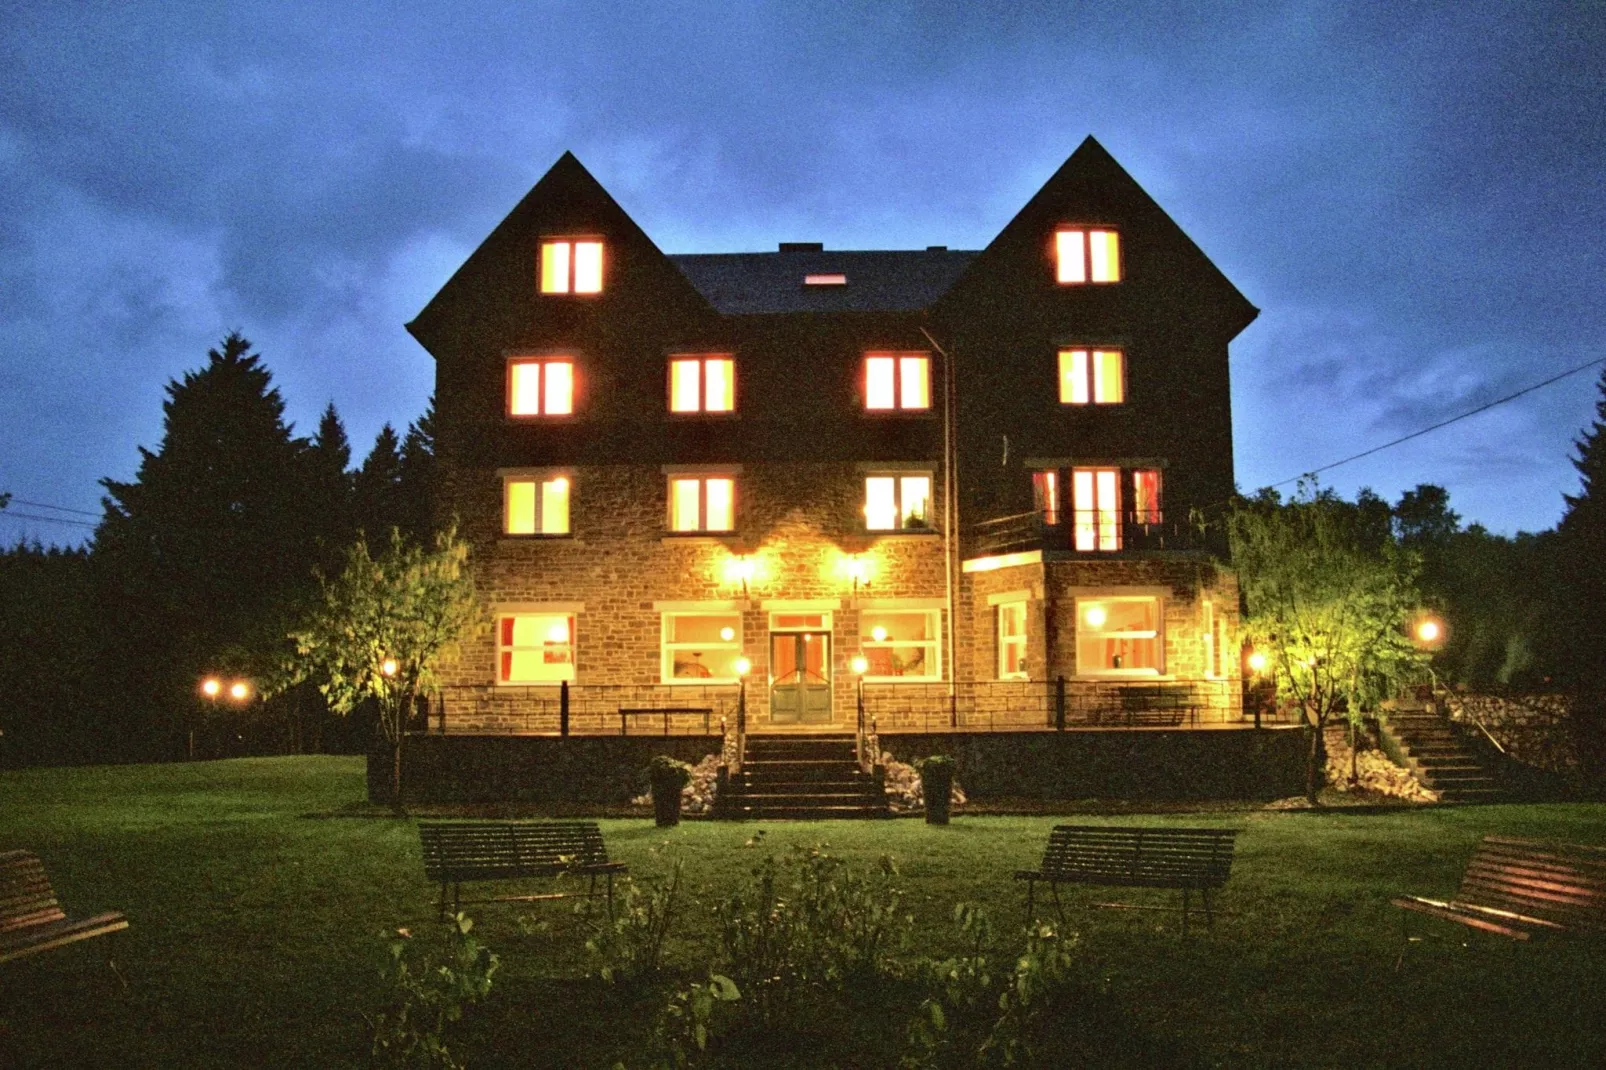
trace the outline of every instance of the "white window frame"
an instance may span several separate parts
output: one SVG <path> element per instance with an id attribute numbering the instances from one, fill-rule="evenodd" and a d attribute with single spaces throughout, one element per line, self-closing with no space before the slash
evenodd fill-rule
<path id="1" fill-rule="evenodd" d="M 862 510 L 862 519 L 866 531 L 874 533 L 934 533 L 938 531 L 933 512 L 935 501 L 935 479 L 933 471 L 922 469 L 900 469 L 896 470 L 868 470 L 864 472 L 864 494 Z M 892 527 L 871 527 L 869 510 L 870 502 L 869 491 L 871 479 L 891 479 L 893 483 L 893 498 L 896 520 Z M 907 523 L 904 507 L 904 480 L 924 478 L 927 484 L 925 522 L 923 526 L 913 526 Z"/>
<path id="2" fill-rule="evenodd" d="M 740 501 L 739 472 L 720 470 L 716 471 L 671 471 L 666 474 L 666 527 L 671 535 L 729 535 L 737 529 Z M 712 528 L 708 526 L 708 480 L 728 480 L 731 485 L 730 528 Z M 674 486 L 678 481 L 696 481 L 698 485 L 698 526 L 694 528 L 676 528 Z"/>
<path id="3" fill-rule="evenodd" d="M 876 414 L 901 413 L 923 413 L 932 411 L 932 362 L 930 353 L 919 351 L 869 351 L 864 354 L 864 402 L 866 412 Z M 870 369 L 872 360 L 889 360 L 892 366 L 892 405 L 872 406 L 870 392 Z M 918 362 L 921 369 L 920 373 L 925 401 L 923 405 L 906 404 L 906 374 L 910 365 Z"/>
<path id="4" fill-rule="evenodd" d="M 1029 624 L 1028 601 L 1023 598 L 996 602 L 994 629 L 996 644 L 996 679 L 1001 680 L 1029 680 L 1028 660 L 1029 640 Z M 1006 671 L 1006 648 L 1018 646 L 1020 651 L 1019 663 L 1022 669 L 1015 671 Z M 1020 634 L 1016 636 L 1005 636 L 1005 617 L 1017 613 L 1020 621 Z"/>
<path id="5" fill-rule="evenodd" d="M 560 686 L 563 682 L 575 682 L 578 650 L 577 634 L 578 611 L 567 607 L 500 608 L 496 614 L 494 679 L 497 686 L 519 687 Z M 561 618 L 567 621 L 568 639 L 567 644 L 549 644 L 567 646 L 569 655 L 567 664 L 558 666 L 550 678 L 522 679 L 503 679 L 503 654 L 524 650 L 543 650 L 548 644 L 521 647 L 503 643 L 503 621 L 523 617 L 544 618 L 554 620 Z"/>
<path id="6" fill-rule="evenodd" d="M 677 678 L 674 674 L 674 652 L 681 650 L 734 650 L 739 656 L 744 650 L 744 634 L 742 612 L 736 609 L 664 611 L 661 615 L 660 650 L 660 679 L 663 684 L 671 686 L 737 684 L 740 676 L 722 677 L 718 676 Z M 729 618 L 735 635 L 729 641 L 689 643 L 676 643 L 671 641 L 673 620 L 685 617 L 708 617 Z"/>
<path id="7" fill-rule="evenodd" d="M 873 605 L 865 605 L 860 608 L 860 645 L 863 650 L 919 646 L 925 649 L 924 661 L 927 671 L 920 675 L 883 676 L 867 674 L 862 678 L 868 683 L 915 683 L 939 681 L 943 679 L 941 655 L 942 647 L 941 610 L 935 609 L 914 609 L 895 607 L 880 608 Z M 871 614 L 880 615 L 921 615 L 926 617 L 927 639 L 917 642 L 874 639 L 869 628 L 864 626 L 864 617 Z"/>
<path id="8" fill-rule="evenodd" d="M 507 469 L 499 472 L 503 485 L 503 513 L 502 536 L 508 538 L 556 538 L 573 536 L 574 479 L 571 472 L 564 469 Z M 534 485 L 532 531 L 524 532 L 512 532 L 513 516 L 511 500 L 513 484 L 529 483 Z M 564 526 L 561 531 L 545 531 L 546 486 L 559 480 L 566 481 L 568 491 Z"/>
<path id="9" fill-rule="evenodd" d="M 540 239 L 537 257 L 537 291 L 542 296 L 595 296 L 604 290 L 604 277 L 607 256 L 605 242 L 598 236 L 555 236 Z M 596 284 L 581 290 L 579 275 L 580 250 L 582 246 L 595 249 L 596 265 Z M 552 250 L 551 268 L 555 277 L 558 272 L 561 260 L 561 278 L 556 277 L 549 279 L 549 259 L 548 250 Z"/>
<path id="10" fill-rule="evenodd" d="M 1134 679 L 1166 678 L 1165 623 L 1165 597 L 1160 594 L 1123 594 L 1075 596 L 1076 627 L 1074 652 L 1076 676 L 1081 678 Z M 1083 638 L 1084 605 L 1088 603 L 1112 603 L 1117 602 L 1149 602 L 1155 605 L 1155 630 L 1108 632 L 1101 629 L 1094 633 L 1103 637 L 1153 639 L 1160 664 L 1153 668 L 1084 668 L 1081 659 L 1081 645 Z"/>
<path id="11" fill-rule="evenodd" d="M 510 356 L 506 360 L 505 413 L 508 419 L 516 421 L 565 420 L 574 418 L 577 409 L 578 379 L 578 362 L 575 356 L 569 353 L 529 354 Z M 540 369 L 537 375 L 537 412 L 515 412 L 514 369 L 518 366 L 532 366 Z M 564 412 L 551 412 L 547 365 L 566 364 L 569 369 L 568 409 Z"/>

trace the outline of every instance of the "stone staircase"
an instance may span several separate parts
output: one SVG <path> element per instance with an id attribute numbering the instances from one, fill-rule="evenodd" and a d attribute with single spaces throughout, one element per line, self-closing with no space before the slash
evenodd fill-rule
<path id="1" fill-rule="evenodd" d="M 1381 729 L 1392 737 L 1407 766 L 1424 786 L 1439 793 L 1441 800 L 1456 802 L 1491 802 L 1507 800 L 1510 795 L 1498 772 L 1479 752 L 1465 741 L 1460 732 L 1447 718 L 1420 702 L 1403 703 L 1388 713 Z"/>
<path id="2" fill-rule="evenodd" d="M 716 815 L 727 819 L 808 819 L 873 818 L 890 816 L 887 800 L 872 774 L 860 772 L 855 757 L 855 742 L 853 736 L 823 735 L 772 735 L 748 736 L 741 771 L 732 775 L 717 804 Z"/>

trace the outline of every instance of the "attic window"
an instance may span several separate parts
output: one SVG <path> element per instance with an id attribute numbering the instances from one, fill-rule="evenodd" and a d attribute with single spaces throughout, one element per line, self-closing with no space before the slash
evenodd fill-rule
<path id="1" fill-rule="evenodd" d="M 805 275 L 804 282 L 805 286 L 839 286 L 846 285 L 847 281 L 846 275 L 842 273 L 817 273 Z"/>
<path id="2" fill-rule="evenodd" d="M 539 281 L 541 294 L 598 294 L 602 289 L 603 243 L 599 240 L 543 240 L 540 245 Z"/>
<path id="3" fill-rule="evenodd" d="M 1056 281 L 1063 285 L 1077 285 L 1089 283 L 1113 283 L 1121 280 L 1119 232 L 1109 228 L 1062 227 L 1056 231 L 1054 249 L 1056 265 Z"/>

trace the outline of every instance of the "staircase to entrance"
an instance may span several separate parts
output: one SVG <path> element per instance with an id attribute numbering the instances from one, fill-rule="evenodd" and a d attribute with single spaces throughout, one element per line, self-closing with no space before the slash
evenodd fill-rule
<path id="1" fill-rule="evenodd" d="M 1418 701 L 1405 703 L 1388 714 L 1382 730 L 1392 736 L 1408 767 L 1423 785 L 1438 793 L 1443 801 L 1466 802 L 1504 801 L 1510 797 L 1498 770 L 1475 748 L 1464 739 L 1457 727 L 1430 705 Z"/>
<path id="2" fill-rule="evenodd" d="M 872 774 L 861 771 L 857 762 L 853 735 L 806 734 L 747 736 L 741 770 L 732 774 L 717 803 L 716 815 L 731 819 L 858 819 L 890 816 L 885 793 Z"/>

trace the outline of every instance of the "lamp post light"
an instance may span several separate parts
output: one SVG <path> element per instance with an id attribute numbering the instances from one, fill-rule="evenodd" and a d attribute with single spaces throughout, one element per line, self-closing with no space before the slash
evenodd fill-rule
<path id="1" fill-rule="evenodd" d="M 863 770 L 865 717 L 864 686 L 864 677 L 869 667 L 868 657 L 861 653 L 851 658 L 850 667 L 856 678 L 856 704 L 857 710 L 856 755 L 861 771 Z"/>
<path id="2" fill-rule="evenodd" d="M 1412 637 L 1419 647 L 1428 650 L 1438 650 L 1443 646 L 1447 636 L 1447 627 L 1442 619 L 1432 614 L 1425 614 L 1418 617 L 1412 625 Z"/>
<path id="3" fill-rule="evenodd" d="M 752 667 L 751 661 L 745 656 L 739 656 L 734 660 L 733 666 L 738 676 L 739 686 L 737 716 L 737 762 L 741 763 L 745 750 L 746 714 L 746 693 L 747 677 Z"/>

